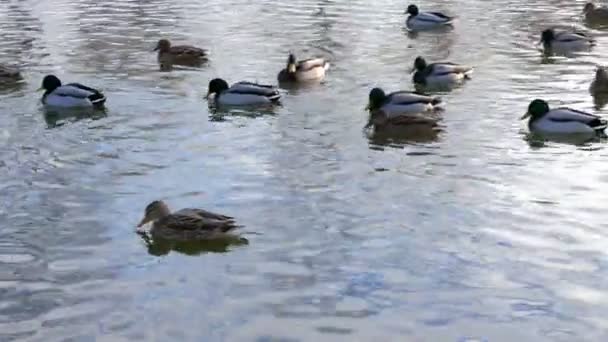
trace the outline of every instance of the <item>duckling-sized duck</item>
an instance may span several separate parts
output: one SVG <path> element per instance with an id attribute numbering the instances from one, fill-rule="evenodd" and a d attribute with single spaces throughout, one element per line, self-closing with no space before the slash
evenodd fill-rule
<path id="1" fill-rule="evenodd" d="M 415 71 L 413 78 L 413 82 L 418 85 L 441 86 L 452 85 L 462 83 L 465 79 L 469 79 L 473 69 L 472 67 L 446 62 L 428 64 L 424 58 L 419 56 L 415 59 L 413 71 Z"/>
<path id="2" fill-rule="evenodd" d="M 153 225 L 150 231 L 153 237 L 157 237 L 169 240 L 205 240 L 220 239 L 230 237 L 233 230 L 238 227 L 232 217 L 214 213 L 201 209 L 183 209 L 172 213 L 167 205 L 162 201 L 154 201 L 146 207 L 144 216 L 137 227 L 139 228 L 152 221 Z"/>
<path id="3" fill-rule="evenodd" d="M 165 39 L 160 39 L 157 44 L 154 51 L 158 51 L 157 59 L 162 70 L 170 70 L 173 65 L 198 66 L 208 61 L 208 54 L 206 50 L 192 46 L 184 45 L 172 46 L 169 40 Z"/>
<path id="4" fill-rule="evenodd" d="M 71 83 L 63 85 L 59 78 L 53 75 L 46 75 L 42 82 L 42 87 L 38 90 L 45 90 L 42 99 L 42 103 L 46 106 L 51 107 L 74 108 L 100 108 L 104 106 L 106 98 L 100 91 L 83 85 L 78 83 Z"/>
<path id="5" fill-rule="evenodd" d="M 593 2 L 589 2 L 584 5 L 583 12 L 586 22 L 592 25 L 604 25 L 608 24 L 608 7 L 597 7 Z"/>
<path id="6" fill-rule="evenodd" d="M 596 44 L 593 38 L 582 32 L 574 31 L 558 31 L 552 28 L 544 30 L 541 35 L 541 42 L 546 53 L 547 52 L 569 52 L 587 50 Z"/>
<path id="7" fill-rule="evenodd" d="M 0 65 L 0 83 L 17 81 L 21 79 L 21 76 L 19 71 L 13 68 L 9 67 L 5 65 Z"/>
<path id="8" fill-rule="evenodd" d="M 529 118 L 528 124 L 530 131 L 538 133 L 553 134 L 578 134 L 599 135 L 606 129 L 608 122 L 600 117 L 592 114 L 564 107 L 550 109 L 546 101 L 539 99 L 535 99 L 529 105 L 527 113 L 521 119 Z"/>
<path id="9" fill-rule="evenodd" d="M 608 93 L 608 73 L 605 68 L 601 66 L 597 66 L 595 74 L 595 78 L 592 82 L 589 89 L 592 94 L 603 93 Z"/>
<path id="10" fill-rule="evenodd" d="M 394 92 L 387 95 L 381 88 L 373 88 L 369 94 L 369 103 L 366 108 L 371 113 L 375 111 L 380 110 L 384 113 L 387 119 L 391 119 L 398 116 L 403 115 L 422 113 L 436 110 L 441 101 L 438 97 L 432 97 L 417 92 L 399 91 Z"/>
<path id="11" fill-rule="evenodd" d="M 406 10 L 406 14 L 409 14 L 406 23 L 407 28 L 411 31 L 418 31 L 434 29 L 442 27 L 451 26 L 453 22 L 454 18 L 446 15 L 440 12 L 420 12 L 417 6 L 411 3 Z"/>
<path id="12" fill-rule="evenodd" d="M 314 58 L 298 61 L 293 53 L 290 53 L 288 57 L 286 68 L 280 71 L 278 75 L 278 81 L 282 83 L 315 81 L 322 80 L 325 76 L 326 71 L 329 67 L 329 63 L 322 58 Z"/>
<path id="13" fill-rule="evenodd" d="M 219 78 L 217 78 L 210 81 L 208 87 L 208 92 L 206 98 L 209 98 L 213 93 L 214 95 L 215 104 L 229 106 L 241 106 L 260 105 L 275 104 L 279 102 L 281 95 L 276 87 L 268 85 L 261 85 L 256 83 L 246 82 L 240 82 L 233 84 L 230 88 L 226 81 Z"/>

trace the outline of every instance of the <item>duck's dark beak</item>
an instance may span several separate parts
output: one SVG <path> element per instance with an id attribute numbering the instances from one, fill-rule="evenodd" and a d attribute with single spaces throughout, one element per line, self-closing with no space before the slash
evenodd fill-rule
<path id="1" fill-rule="evenodd" d="M 205 99 L 207 99 L 208 101 L 209 97 L 214 93 L 208 92 L 205 97 Z"/>
<path id="2" fill-rule="evenodd" d="M 371 108 L 371 103 L 368 103 L 365 108 L 365 111 L 369 111 Z"/>
<path id="3" fill-rule="evenodd" d="M 160 48 L 158 45 L 151 51 L 158 51 Z"/>
<path id="4" fill-rule="evenodd" d="M 523 120 L 531 116 L 530 112 L 526 112 L 520 119 L 521 120 Z"/>
<path id="5" fill-rule="evenodd" d="M 143 218 L 137 226 L 137 228 L 140 228 L 141 227 L 150 221 L 150 220 L 147 216 Z"/>

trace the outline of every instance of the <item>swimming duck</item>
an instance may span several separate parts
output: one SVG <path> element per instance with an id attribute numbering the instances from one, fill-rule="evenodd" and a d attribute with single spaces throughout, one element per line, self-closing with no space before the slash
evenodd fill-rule
<path id="1" fill-rule="evenodd" d="M 415 59 L 413 71 L 415 70 L 415 73 L 413 77 L 413 81 L 415 84 L 426 85 L 447 85 L 460 83 L 468 78 L 473 69 L 468 66 L 455 64 L 448 62 L 434 63 L 428 64 L 424 58 L 419 56 Z"/>
<path id="2" fill-rule="evenodd" d="M 409 30 L 414 31 L 425 30 L 448 26 L 452 24 L 454 18 L 439 12 L 420 12 L 416 5 L 410 4 L 405 12 L 410 15 L 409 16 L 406 21 L 406 25 Z"/>
<path id="3" fill-rule="evenodd" d="M 62 85 L 61 81 L 55 75 L 46 75 L 42 82 L 42 87 L 38 90 L 45 90 L 42 99 L 42 103 L 47 106 L 53 107 L 76 108 L 90 107 L 99 108 L 103 106 L 107 98 L 99 91 L 78 83 L 73 83 Z"/>
<path id="4" fill-rule="evenodd" d="M 439 108 L 436 106 L 442 101 L 438 98 L 425 95 L 417 92 L 399 91 L 391 93 L 387 95 L 381 88 L 373 88 L 369 94 L 369 103 L 366 109 L 371 113 L 377 110 L 384 112 L 387 119 L 390 119 L 400 115 L 414 114 L 432 111 Z"/>
<path id="5" fill-rule="evenodd" d="M 169 40 L 165 39 L 160 39 L 157 44 L 154 51 L 158 51 L 157 59 L 160 65 L 162 70 L 169 70 L 174 65 L 197 66 L 208 60 L 208 55 L 206 50 L 192 46 L 184 45 L 172 46 Z"/>
<path id="6" fill-rule="evenodd" d="M 596 134 L 601 133 L 606 129 L 608 122 L 600 117 L 592 114 L 564 107 L 550 109 L 546 101 L 538 99 L 534 99 L 529 105 L 527 113 L 521 119 L 529 118 L 528 124 L 530 131 L 539 133 L 554 134 Z"/>
<path id="7" fill-rule="evenodd" d="M 554 29 L 550 28 L 544 30 L 541 35 L 541 42 L 546 52 L 547 51 L 564 51 L 585 50 L 590 48 L 595 44 L 594 40 L 585 33 L 573 31 L 572 32 L 564 31 L 557 31 Z"/>
<path id="8" fill-rule="evenodd" d="M 21 79 L 21 76 L 19 71 L 10 67 L 4 65 L 0 65 L 0 82 L 12 81 L 16 81 Z"/>
<path id="9" fill-rule="evenodd" d="M 314 58 L 298 61 L 297 62 L 294 54 L 290 53 L 288 57 L 286 68 L 279 72 L 278 77 L 279 82 L 303 82 L 323 79 L 326 71 L 329 67 L 329 63 L 321 58 Z"/>
<path id="10" fill-rule="evenodd" d="M 595 74 L 595 78 L 592 82 L 590 86 L 590 92 L 593 93 L 608 93 L 608 73 L 604 67 L 598 66 L 597 67 Z"/>
<path id="11" fill-rule="evenodd" d="M 217 78 L 210 81 L 208 87 L 208 92 L 206 97 L 208 98 L 213 94 L 215 95 L 214 99 L 216 104 L 230 106 L 262 105 L 278 103 L 281 96 L 277 88 L 269 85 L 264 85 L 248 82 L 238 82 L 229 87 L 227 81 Z"/>
<path id="12" fill-rule="evenodd" d="M 608 8 L 604 7 L 597 7 L 593 2 L 589 2 L 585 4 L 583 11 L 585 19 L 588 23 L 595 24 L 608 24 Z"/>
<path id="13" fill-rule="evenodd" d="M 208 240 L 229 237 L 232 230 L 238 227 L 232 217 L 214 213 L 201 209 L 183 209 L 172 213 L 169 208 L 163 201 L 157 200 L 149 204 L 145 209 L 145 214 L 143 218 L 137 226 L 139 228 L 152 221 L 153 225 L 150 231 L 153 236 L 171 240 Z"/>

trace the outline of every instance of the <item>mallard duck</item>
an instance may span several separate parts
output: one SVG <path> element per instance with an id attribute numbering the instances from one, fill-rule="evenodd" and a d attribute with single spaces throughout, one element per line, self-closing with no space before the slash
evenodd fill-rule
<path id="1" fill-rule="evenodd" d="M 441 85 L 458 84 L 468 78 L 473 69 L 468 66 L 455 64 L 448 62 L 434 63 L 428 64 L 424 58 L 419 56 L 415 59 L 414 66 L 415 73 L 413 77 L 413 81 L 415 84 L 426 85 Z"/>
<path id="2" fill-rule="evenodd" d="M 105 104 L 106 98 L 100 91 L 83 85 L 78 83 L 73 83 L 62 85 L 61 81 L 55 75 L 46 75 L 42 82 L 42 87 L 38 90 L 45 90 L 42 99 L 42 103 L 47 106 L 52 107 L 76 108 L 89 107 L 101 108 Z"/>
<path id="3" fill-rule="evenodd" d="M 230 236 L 231 231 L 238 227 L 232 217 L 214 213 L 201 209 L 183 209 L 172 213 L 167 205 L 161 200 L 151 202 L 145 209 L 145 215 L 138 225 L 138 229 L 150 222 L 154 223 L 150 231 L 153 236 L 157 236 L 164 239 L 173 240 L 206 240 L 222 238 Z"/>
<path id="4" fill-rule="evenodd" d="M 552 134 L 597 134 L 603 132 L 607 126 L 607 121 L 598 116 L 584 112 L 564 107 L 550 109 L 546 101 L 539 99 L 535 99 L 529 105 L 527 113 L 521 119 L 529 118 L 528 124 L 530 131 L 539 133 Z"/>
<path id="5" fill-rule="evenodd" d="M 0 65 L 0 82 L 5 82 L 16 81 L 21 79 L 21 76 L 19 71 L 10 67 L 4 65 Z"/>
<path id="6" fill-rule="evenodd" d="M 410 14 L 406 21 L 406 25 L 409 30 L 414 31 L 433 29 L 452 25 L 454 18 L 439 12 L 420 12 L 416 5 L 410 4 L 407 9 L 405 14 Z"/>
<path id="7" fill-rule="evenodd" d="M 588 23 L 595 24 L 608 24 L 608 8 L 604 7 L 597 7 L 593 2 L 589 2 L 584 5 L 583 11 L 585 19 Z"/>
<path id="8" fill-rule="evenodd" d="M 598 66 L 595 73 L 595 77 L 590 86 L 590 93 L 608 93 L 608 73 L 604 67 Z"/>
<path id="9" fill-rule="evenodd" d="M 545 51 L 575 51 L 586 50 L 593 46 L 595 42 L 591 37 L 584 33 L 575 31 L 557 31 L 554 29 L 550 28 L 544 30 L 541 35 L 541 42 Z"/>
<path id="10" fill-rule="evenodd" d="M 276 87 L 268 85 L 264 85 L 248 82 L 238 82 L 229 87 L 227 81 L 217 78 L 210 81 L 208 87 L 208 92 L 206 97 L 208 98 L 213 94 L 215 95 L 214 99 L 216 104 L 230 106 L 260 105 L 277 103 L 280 99 L 281 95 Z"/>
<path id="11" fill-rule="evenodd" d="M 297 62 L 294 54 L 290 53 L 288 57 L 286 68 L 279 72 L 278 77 L 279 82 L 303 82 L 323 79 L 326 71 L 329 67 L 329 63 L 322 58 L 314 58 L 298 61 Z"/>
<path id="12" fill-rule="evenodd" d="M 174 65 L 197 66 L 208 60 L 208 54 L 206 50 L 192 46 L 184 45 L 172 46 L 169 40 L 165 39 L 160 39 L 157 44 L 154 51 L 158 51 L 157 59 L 160 65 L 162 70 L 169 70 Z"/>
<path id="13" fill-rule="evenodd" d="M 417 92 L 399 91 L 391 93 L 387 95 L 381 88 L 373 88 L 369 94 L 369 103 L 366 109 L 372 112 L 379 110 L 385 113 L 386 118 L 389 119 L 402 115 L 421 113 L 432 111 L 438 108 L 437 105 L 442 101 L 438 98 L 425 95 Z"/>

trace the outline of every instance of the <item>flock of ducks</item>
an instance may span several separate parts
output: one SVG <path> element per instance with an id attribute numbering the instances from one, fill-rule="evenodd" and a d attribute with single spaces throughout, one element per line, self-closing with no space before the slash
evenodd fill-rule
<path id="1" fill-rule="evenodd" d="M 199 209 L 183 209 L 173 213 L 163 201 L 154 201 L 146 207 L 145 214 L 138 227 L 152 223 L 152 237 L 173 240 L 208 240 L 231 236 L 237 227 L 233 218 Z M 368 126 L 378 129 L 385 127 L 437 126 L 437 119 L 424 115 L 441 109 L 441 99 L 418 91 L 398 91 L 387 93 L 378 87 L 369 92 L 367 109 L 370 113 Z M 608 125 L 607 121 L 596 115 L 564 107 L 551 109 L 546 101 L 537 98 L 529 104 L 526 114 L 521 119 L 528 119 L 529 130 L 533 132 L 555 134 L 586 134 L 592 137 L 603 132 Z M 276 86 L 241 81 L 230 85 L 224 79 L 216 78 L 209 81 L 206 99 L 217 106 L 252 106 L 277 104 L 282 96 Z M 41 90 L 45 90 L 41 101 L 45 107 L 56 109 L 67 108 L 103 108 L 107 97 L 99 90 L 77 83 L 63 84 L 59 78 L 53 75 L 48 75 L 43 78 Z M 473 67 L 447 62 L 428 63 L 423 57 L 417 57 L 412 65 L 413 81 L 417 89 L 451 88 L 462 84 L 471 77 Z M 289 54 L 285 67 L 276 75 L 279 84 L 298 84 L 323 81 L 330 64 L 325 59 L 316 57 L 298 61 L 294 54 Z M 199 66 L 208 61 L 209 57 L 207 50 L 187 45 L 172 45 L 168 39 L 160 39 L 155 48 L 160 70 L 169 72 L 174 65 Z M 594 39 L 582 32 L 549 28 L 541 32 L 540 41 L 545 53 L 558 54 L 587 50 L 595 44 Z M 454 25 L 454 18 L 439 12 L 423 12 L 414 4 L 407 6 L 406 28 L 411 31 L 430 30 Z M 594 25 L 608 23 L 608 8 L 598 7 L 588 2 L 583 9 L 586 21 Z M 590 87 L 592 93 L 608 92 L 608 71 L 598 66 L 594 80 Z M 0 82 L 21 80 L 19 71 L 0 65 Z"/>

